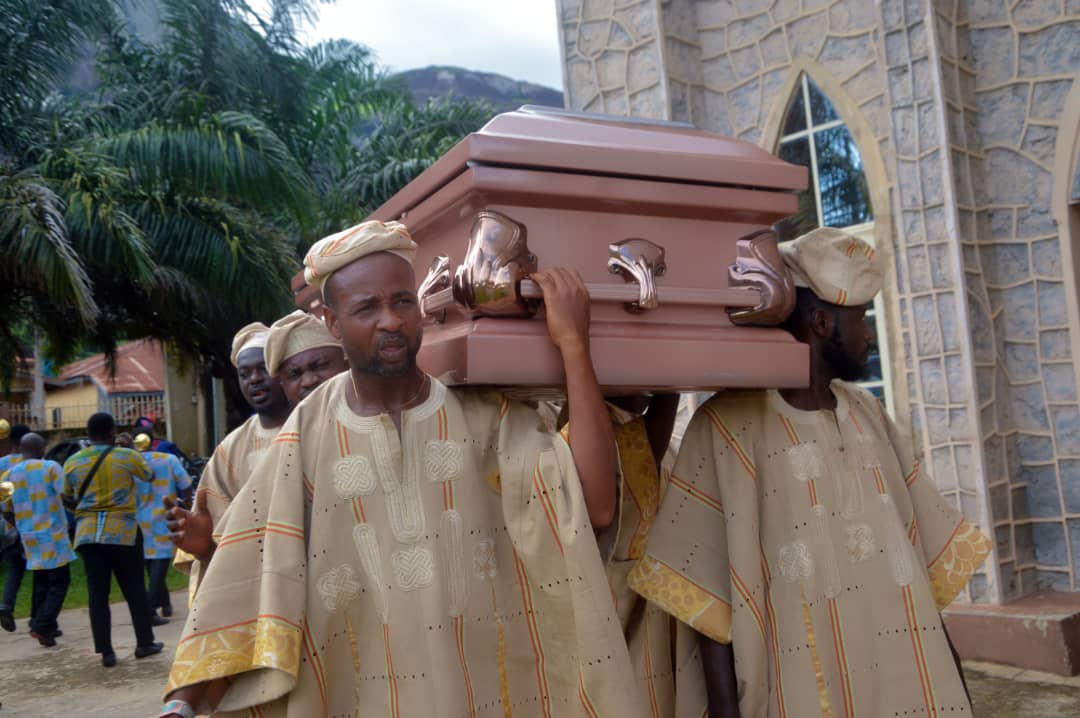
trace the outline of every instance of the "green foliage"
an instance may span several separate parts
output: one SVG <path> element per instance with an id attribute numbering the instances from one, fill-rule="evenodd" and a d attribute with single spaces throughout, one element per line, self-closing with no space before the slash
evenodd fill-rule
<path id="1" fill-rule="evenodd" d="M 0 380 L 10 375 L 16 355 L 24 351 L 27 323 L 40 334 L 56 361 L 68 360 L 83 345 L 111 349 L 127 338 L 154 337 L 198 358 L 218 375 L 228 374 L 228 346 L 235 329 L 252 320 L 270 321 L 289 309 L 289 284 L 304 250 L 318 238 L 360 220 L 493 114 L 481 103 L 441 101 L 417 108 L 404 87 L 389 81 L 367 48 L 342 39 L 304 48 L 297 29 L 314 17 L 318 3 L 311 0 L 273 0 L 267 12 L 258 15 L 245 0 L 159 0 L 164 26 L 161 41 L 149 45 L 130 35 L 115 0 L 0 0 L 0 249 L 9 260 L 0 267 L 0 298 L 7 310 L 0 326 Z M 73 64 L 93 50 L 99 87 L 88 96 L 58 94 Z"/>

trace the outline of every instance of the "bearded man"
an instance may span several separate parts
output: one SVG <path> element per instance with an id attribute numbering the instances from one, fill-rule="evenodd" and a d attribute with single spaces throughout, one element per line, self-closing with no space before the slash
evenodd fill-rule
<path id="1" fill-rule="evenodd" d="M 960 592 L 989 551 L 989 540 L 938 493 L 915 459 L 910 445 L 873 395 L 851 382 L 862 378 L 874 336 L 864 316 L 883 279 L 881 260 L 865 242 L 838 230 L 823 227 L 780 247 L 798 288 L 797 306 L 786 328 L 810 347 L 810 386 L 804 390 L 720 392 L 697 411 L 685 435 L 668 490 L 648 540 L 646 554 L 630 575 L 630 586 L 699 633 L 702 670 L 685 670 L 687 656 L 679 658 L 678 715 L 701 715 L 707 699 L 710 716 L 803 716 L 811 705 L 824 715 L 970 715 L 970 703 L 939 613 Z"/>
<path id="2" fill-rule="evenodd" d="M 588 352 L 588 296 L 579 275 L 557 268 L 532 275 L 543 291 L 549 332 L 563 359 L 570 416 L 568 438 L 542 430 L 535 411 L 487 388 L 448 388 L 416 367 L 422 322 L 411 261 L 416 248 L 403 224 L 370 221 L 315 244 L 305 258 L 307 280 L 322 289 L 328 327 L 344 348 L 351 370 L 323 384 L 297 407 L 216 531 L 219 546 L 192 609 L 172 670 L 165 716 L 215 709 L 227 712 L 255 709 L 263 715 L 446 715 L 585 716 L 640 716 L 647 709 L 632 684 L 632 670 L 594 534 L 612 524 L 617 510 L 615 439 Z"/>

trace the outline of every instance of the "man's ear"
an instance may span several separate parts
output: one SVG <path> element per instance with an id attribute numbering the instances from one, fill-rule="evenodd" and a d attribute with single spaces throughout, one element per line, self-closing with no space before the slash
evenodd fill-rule
<path id="1" fill-rule="evenodd" d="M 323 316 L 328 330 L 334 338 L 340 342 L 342 337 L 337 319 L 336 313 L 330 305 L 324 302 L 323 307 Z"/>
<path id="2" fill-rule="evenodd" d="M 812 310 L 810 316 L 809 327 L 812 333 L 822 339 L 827 339 L 831 336 L 834 329 L 835 319 L 834 314 L 823 307 L 819 306 Z"/>

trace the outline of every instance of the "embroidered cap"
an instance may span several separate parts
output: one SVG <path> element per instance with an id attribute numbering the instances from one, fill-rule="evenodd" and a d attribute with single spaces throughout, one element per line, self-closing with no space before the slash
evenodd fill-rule
<path id="1" fill-rule="evenodd" d="M 264 324 L 260 322 L 253 322 L 240 329 L 235 336 L 232 343 L 231 356 L 231 361 L 234 366 L 238 366 L 238 357 L 241 352 L 248 349 L 255 348 L 261 349 L 265 346 L 266 338 L 269 328 Z"/>
<path id="2" fill-rule="evenodd" d="M 822 301 L 841 306 L 860 306 L 869 304 L 882 287 L 884 276 L 884 268 L 880 257 L 869 244 L 849 233 L 834 228 L 824 227 L 814 230 L 792 241 L 781 244 L 779 249 L 797 287 L 809 288 Z"/>
<path id="3" fill-rule="evenodd" d="M 308 284 L 322 289 L 326 280 L 335 271 L 365 256 L 378 252 L 390 252 L 412 263 L 417 247 L 404 224 L 395 221 L 385 222 L 370 220 L 318 241 L 309 250 L 304 259 L 304 276 Z"/>
<path id="4" fill-rule="evenodd" d="M 274 322 L 270 327 L 265 343 L 265 361 L 267 370 L 271 375 L 276 374 L 281 365 L 288 359 L 310 349 L 322 347 L 336 347 L 341 349 L 341 344 L 330 333 L 322 320 L 301 310 L 297 310 Z"/>

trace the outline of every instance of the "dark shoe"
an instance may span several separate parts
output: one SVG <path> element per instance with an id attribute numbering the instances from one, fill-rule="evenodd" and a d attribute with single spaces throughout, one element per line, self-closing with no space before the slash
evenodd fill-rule
<path id="1" fill-rule="evenodd" d="M 63 635 L 63 631 L 61 629 L 57 629 L 49 635 L 53 638 L 57 638 L 62 636 Z"/>
<path id="2" fill-rule="evenodd" d="M 11 610 L 6 610 L 4 611 L 0 611 L 0 627 L 9 632 L 14 632 L 16 629 L 16 625 Z"/>
<path id="3" fill-rule="evenodd" d="M 159 617 L 156 613 L 151 613 L 151 625 L 155 627 L 165 625 L 171 621 L 167 618 Z"/>
<path id="4" fill-rule="evenodd" d="M 161 615 L 164 617 L 169 618 L 172 616 L 173 612 L 171 605 L 166 605 L 161 608 Z"/>
<path id="5" fill-rule="evenodd" d="M 101 661 L 103 666 L 107 668 L 113 667 L 116 665 L 117 661 L 115 653 L 110 652 L 102 655 Z"/>
<path id="6" fill-rule="evenodd" d="M 32 631 L 30 635 L 37 640 L 41 646 L 48 647 L 52 647 L 57 645 L 55 638 L 50 635 L 47 635 Z"/>
<path id="7" fill-rule="evenodd" d="M 136 647 L 135 652 L 135 656 L 137 659 L 146 657 L 160 653 L 164 646 L 163 642 L 158 641 L 145 646 Z"/>

